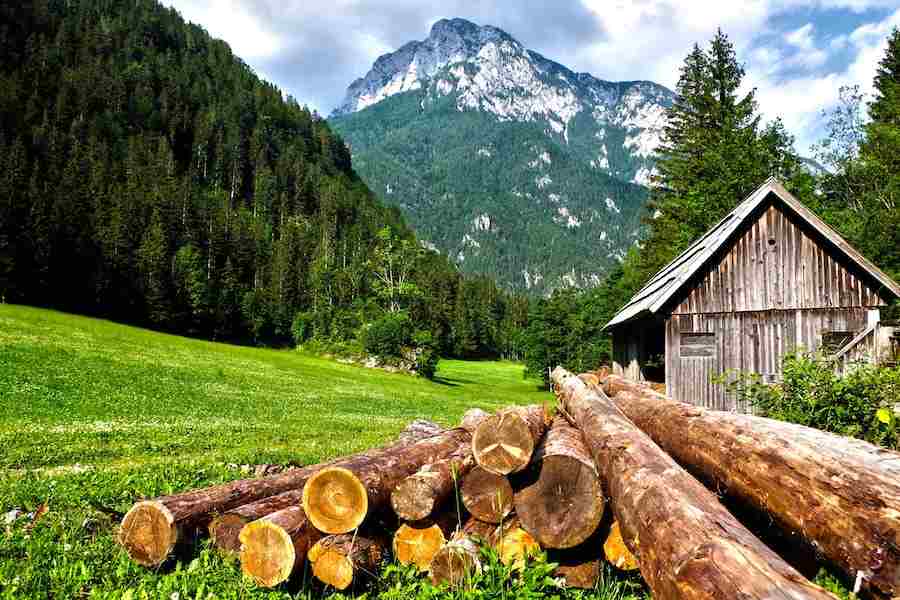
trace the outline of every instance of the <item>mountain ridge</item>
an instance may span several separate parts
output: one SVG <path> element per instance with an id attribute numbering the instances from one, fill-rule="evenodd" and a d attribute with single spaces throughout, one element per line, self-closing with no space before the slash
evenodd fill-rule
<path id="1" fill-rule="evenodd" d="M 527 48 L 503 30 L 456 18 L 438 20 L 425 40 L 410 42 L 378 58 L 365 76 L 354 81 L 329 120 L 351 147 L 357 172 L 386 202 L 399 205 L 422 238 L 453 259 L 464 270 L 492 275 L 511 288 L 545 294 L 558 287 L 594 285 L 638 241 L 641 217 L 665 121 L 665 111 L 675 98 L 671 90 L 647 80 L 609 82 L 571 69 Z M 514 223 L 503 214 L 514 210 L 529 221 Z M 489 228 L 476 227 L 487 218 L 496 225 Z M 541 248 L 552 242 L 553 257 Z"/>

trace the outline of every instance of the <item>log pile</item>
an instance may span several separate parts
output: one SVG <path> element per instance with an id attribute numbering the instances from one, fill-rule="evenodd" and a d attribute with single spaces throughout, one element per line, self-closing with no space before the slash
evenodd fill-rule
<path id="1" fill-rule="evenodd" d="M 555 412 L 541 406 L 511 407 L 489 414 L 473 408 L 454 429 L 446 429 L 416 420 L 391 445 L 278 474 L 137 502 L 121 523 L 119 541 L 135 562 L 155 568 L 164 562 L 178 544 L 207 533 L 219 551 L 239 557 L 242 570 L 261 587 L 274 587 L 305 571 L 328 587 L 344 591 L 376 576 L 385 559 L 413 565 L 435 585 L 463 586 L 482 571 L 485 547 L 515 571 L 541 550 L 556 564 L 556 576 L 569 587 L 595 588 L 605 561 L 619 571 L 639 571 L 655 599 L 835 599 L 832 594 L 814 585 L 759 539 L 719 501 L 719 492 L 769 516 L 771 523 L 812 546 L 830 563 L 844 570 L 857 587 L 874 598 L 900 598 L 900 456 L 849 439 L 756 417 L 719 413 L 673 402 L 650 386 L 627 381 L 604 370 L 576 376 L 558 367 L 551 375 L 558 402 Z"/>

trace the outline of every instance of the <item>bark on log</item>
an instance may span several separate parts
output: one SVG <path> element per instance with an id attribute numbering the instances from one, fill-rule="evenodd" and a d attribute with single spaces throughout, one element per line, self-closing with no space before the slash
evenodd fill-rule
<path id="1" fill-rule="evenodd" d="M 264 517 L 249 524 L 242 529 L 239 537 L 241 545 L 240 558 L 243 572 L 249 576 L 259 585 L 265 587 L 273 587 L 287 580 L 291 575 L 294 569 L 302 563 L 311 547 L 321 538 L 321 534 L 312 526 L 299 504 Z"/>
<path id="2" fill-rule="evenodd" d="M 668 453 L 710 486 L 762 514 L 768 515 L 782 528 L 803 538 L 827 559 L 841 568 L 853 580 L 861 576 L 866 586 L 885 595 L 900 597 L 900 453 L 885 450 L 867 443 L 802 426 L 754 416 L 714 411 L 676 402 L 650 390 L 612 376 L 613 386 L 628 389 L 613 398 L 618 407 Z"/>
<path id="3" fill-rule="evenodd" d="M 619 524 L 616 520 L 612 525 L 603 545 L 604 556 L 608 562 L 617 568 L 624 571 L 630 571 L 638 569 L 639 565 L 637 559 L 631 551 L 627 547 L 622 536 Z"/>
<path id="4" fill-rule="evenodd" d="M 638 558 L 643 576 L 657 600 L 698 599 L 714 600 L 835 599 L 833 595 L 809 582 L 749 532 L 720 504 L 712 493 L 680 467 L 631 422 L 598 388 L 589 388 L 577 377 L 558 366 L 551 375 L 560 393 L 563 410 L 583 433 L 602 478 L 627 546 Z"/>
<path id="5" fill-rule="evenodd" d="M 473 453 L 478 464 L 485 469 L 496 474 L 505 475 L 523 470 L 529 464 L 533 451 L 546 430 L 549 423 L 548 415 L 543 407 L 539 405 L 524 407 L 511 407 L 500 411 L 480 423 L 476 429 L 472 439 Z"/>
<path id="6" fill-rule="evenodd" d="M 478 426 L 482 421 L 490 416 L 490 414 L 483 410 L 478 408 L 471 408 L 464 414 L 460 423 L 460 427 L 467 430 L 471 434 L 473 435 Z"/>
<path id="7" fill-rule="evenodd" d="M 396 451 L 389 451 L 343 468 L 326 468 L 312 476 L 303 489 L 302 504 L 309 518 L 319 530 L 331 534 L 346 533 L 358 527 L 369 513 L 390 507 L 391 493 L 403 480 L 418 471 L 422 466 L 455 455 L 463 445 L 471 443 L 472 436 L 466 429 L 457 428 L 426 439 Z"/>
<path id="8" fill-rule="evenodd" d="M 322 582 L 339 590 L 346 590 L 353 582 L 376 573 L 381 562 L 386 555 L 386 541 L 379 536 L 358 535 L 354 533 L 328 536 L 321 539 L 310 549 L 308 556 L 314 576 Z"/>
<path id="9" fill-rule="evenodd" d="M 238 553 L 241 548 L 239 536 L 244 526 L 251 522 L 280 510 L 300 506 L 302 502 L 302 491 L 307 480 L 321 469 L 332 466 L 358 465 L 386 452 L 400 450 L 416 442 L 441 433 L 442 429 L 428 421 L 417 420 L 409 424 L 399 436 L 395 443 L 386 447 L 369 450 L 347 457 L 340 458 L 323 464 L 309 466 L 297 470 L 297 476 L 293 480 L 294 489 L 247 503 L 227 511 L 213 518 L 209 523 L 208 530 L 212 541 L 216 548 L 226 553 Z"/>
<path id="10" fill-rule="evenodd" d="M 490 472 L 478 465 L 470 470 L 462 481 L 462 485 L 460 490 L 463 503 L 470 514 L 482 521 L 493 523 L 499 523 L 512 512 L 514 501 L 514 494 L 513 489 L 507 477 Z"/>
<path id="11" fill-rule="evenodd" d="M 257 479 L 247 479 L 136 503 L 123 519 L 120 529 L 119 541 L 134 561 L 145 566 L 157 566 L 165 560 L 186 531 L 206 526 L 216 513 L 223 513 L 239 506 L 301 487 L 310 476 L 323 465 L 289 470 L 274 476 Z M 443 430 L 436 425 L 417 420 L 401 434 L 401 444 L 408 444 L 410 439 L 421 439 L 438 434 Z"/>
<path id="12" fill-rule="evenodd" d="M 525 529 L 546 548 L 569 548 L 579 545 L 590 537 L 597 528 L 603 515 L 604 501 L 599 477 L 593 459 L 583 441 L 581 432 L 559 415 L 554 420 L 534 455 L 526 485 L 515 494 L 515 511 Z"/>
<path id="13" fill-rule="evenodd" d="M 409 521 L 417 521 L 427 518 L 459 489 L 460 482 L 475 464 L 471 449 L 471 444 L 464 444 L 454 455 L 424 466 L 415 473 L 402 481 L 391 493 L 391 504 L 398 518 Z"/>

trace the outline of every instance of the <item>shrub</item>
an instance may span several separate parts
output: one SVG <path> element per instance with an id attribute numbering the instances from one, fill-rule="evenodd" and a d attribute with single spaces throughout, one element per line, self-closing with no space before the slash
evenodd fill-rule
<path id="1" fill-rule="evenodd" d="M 415 369 L 418 374 L 428 379 L 433 379 L 437 369 L 437 365 L 439 361 L 439 354 L 433 337 L 431 333 L 427 331 L 418 331 L 413 337 L 413 344 L 415 345 L 416 359 Z"/>
<path id="2" fill-rule="evenodd" d="M 413 325 L 408 315 L 404 313 L 392 313 L 384 316 L 371 324 L 363 333 L 363 346 L 369 354 L 378 356 L 383 359 L 400 359 L 403 353 L 403 349 L 411 345 L 413 333 Z"/>
<path id="3" fill-rule="evenodd" d="M 758 375 L 738 374 L 728 382 L 729 389 L 743 399 L 749 401 L 761 415 L 861 439 L 890 448 L 898 448 L 898 417 L 896 413 L 900 399 L 900 369 L 861 364 L 845 375 L 837 375 L 834 362 L 818 355 L 804 354 L 790 354 L 783 359 L 783 382 L 775 385 L 764 384 Z"/>
<path id="4" fill-rule="evenodd" d="M 314 330 L 314 315 L 310 312 L 298 312 L 293 319 L 291 330 L 292 336 L 295 344 L 299 346 L 312 337 Z"/>

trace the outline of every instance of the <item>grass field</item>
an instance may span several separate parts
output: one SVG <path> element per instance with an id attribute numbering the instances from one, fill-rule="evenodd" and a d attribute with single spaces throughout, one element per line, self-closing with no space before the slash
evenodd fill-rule
<path id="1" fill-rule="evenodd" d="M 291 351 L 238 347 L 166 335 L 103 321 L 32 308 L 0 305 L 0 510 L 32 512 L 44 503 L 50 510 L 33 525 L 27 516 L 0 527 L 0 598 L 72 598 L 316 598 L 324 592 L 312 584 L 294 581 L 276 590 L 260 590 L 241 576 L 240 569 L 204 547 L 154 572 L 133 565 L 114 543 L 115 511 L 125 511 L 137 498 L 155 496 L 243 477 L 242 465 L 291 462 L 305 464 L 364 449 L 391 439 L 413 418 L 428 418 L 445 425 L 455 423 L 467 408 L 550 402 L 552 397 L 523 376 L 521 365 L 499 362 L 441 361 L 437 382 L 362 368 Z M 625 598 L 627 584 L 609 581 L 591 597 L 601 599 Z"/>

